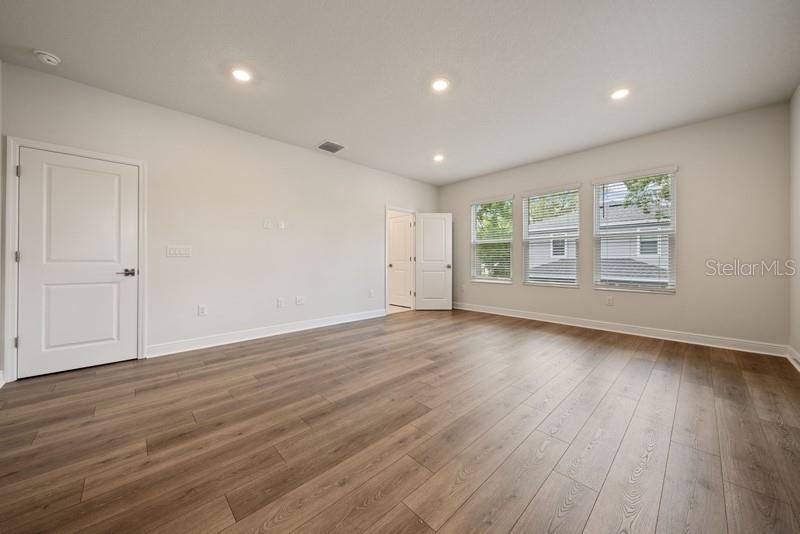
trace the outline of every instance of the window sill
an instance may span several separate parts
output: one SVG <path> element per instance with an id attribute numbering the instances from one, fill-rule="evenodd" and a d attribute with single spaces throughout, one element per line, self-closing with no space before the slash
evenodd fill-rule
<path id="1" fill-rule="evenodd" d="M 672 295 L 676 294 L 676 288 L 653 288 L 625 287 L 594 285 L 593 289 L 603 291 L 627 292 L 632 293 L 640 293 L 657 294 Z"/>
<path id="2" fill-rule="evenodd" d="M 470 282 L 477 283 L 498 284 L 505 285 L 509 285 L 513 284 L 513 280 L 501 279 L 476 279 L 472 278 Z"/>
<path id="3" fill-rule="evenodd" d="M 524 281 L 523 285 L 530 286 L 553 287 L 577 289 L 581 286 L 577 283 L 547 282 Z"/>

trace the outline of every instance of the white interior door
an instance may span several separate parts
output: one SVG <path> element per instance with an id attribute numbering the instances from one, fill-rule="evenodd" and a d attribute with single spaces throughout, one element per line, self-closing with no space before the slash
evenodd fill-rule
<path id="1" fill-rule="evenodd" d="M 23 147 L 20 151 L 19 208 L 18 376 L 24 377 L 137 358 L 138 329 L 138 168 L 130 165 Z"/>
<path id="2" fill-rule="evenodd" d="M 401 306 L 409 308 L 413 306 L 413 276 L 414 232 L 413 225 L 415 217 L 411 214 L 391 216 L 389 222 L 388 270 L 389 290 L 389 301 L 391 305 Z"/>
<path id="3" fill-rule="evenodd" d="M 424 310 L 435 310 L 452 309 L 452 213 L 417 213 L 416 218 L 416 251 L 417 255 L 416 270 L 416 308 Z"/>

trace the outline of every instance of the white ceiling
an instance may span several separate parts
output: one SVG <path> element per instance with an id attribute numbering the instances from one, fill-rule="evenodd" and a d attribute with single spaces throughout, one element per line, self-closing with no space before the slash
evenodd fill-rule
<path id="1" fill-rule="evenodd" d="M 441 184 L 729 112 L 787 99 L 800 81 L 800 0 L 162 0 L 0 0 L 0 57 L 6 61 L 35 68 L 104 89 L 193 114 L 307 148 L 329 139 L 347 146 L 337 157 L 436 184 Z M 64 62 L 56 68 L 43 67 L 29 52 L 36 47 L 59 54 Z M 239 64 L 253 69 L 255 82 L 245 86 L 232 81 L 229 70 Z M 452 80 L 451 90 L 442 96 L 431 92 L 429 83 L 441 74 Z M 623 85 L 633 90 L 626 102 L 611 102 L 608 93 Z M 444 164 L 434 164 L 431 157 L 439 151 L 447 155 Z"/>

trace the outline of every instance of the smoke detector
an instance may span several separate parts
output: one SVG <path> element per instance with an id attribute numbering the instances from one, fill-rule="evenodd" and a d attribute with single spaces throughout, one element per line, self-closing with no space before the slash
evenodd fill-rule
<path id="1" fill-rule="evenodd" d="M 62 60 L 57 56 L 49 52 L 42 50 L 34 50 L 33 53 L 43 64 L 50 66 L 55 66 L 59 64 Z"/>
<path id="2" fill-rule="evenodd" d="M 326 141 L 321 144 L 316 148 L 330 153 L 335 154 L 340 151 L 345 147 L 338 144 L 330 141 Z"/>

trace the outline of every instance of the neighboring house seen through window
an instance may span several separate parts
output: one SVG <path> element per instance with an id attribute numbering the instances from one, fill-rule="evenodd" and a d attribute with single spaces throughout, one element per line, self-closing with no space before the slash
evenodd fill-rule
<path id="1" fill-rule="evenodd" d="M 566 256 L 566 243 L 564 239 L 552 239 L 551 242 L 551 256 L 555 257 L 558 256 Z"/>
<path id="2" fill-rule="evenodd" d="M 523 246 L 525 283 L 546 284 L 577 285 L 577 256 L 580 214 L 579 199 L 579 191 L 577 187 L 572 187 L 545 193 L 526 195 L 523 199 Z"/>
<path id="3" fill-rule="evenodd" d="M 638 241 L 638 255 L 658 255 L 660 247 L 659 244 L 659 239 L 656 237 L 647 237 L 639 236 Z"/>
<path id="4" fill-rule="evenodd" d="M 484 281 L 511 281 L 512 239 L 512 211 L 513 199 L 509 198 L 502 200 L 473 204 L 471 208 L 471 271 L 473 280 Z"/>
<path id="5" fill-rule="evenodd" d="M 675 215 L 673 191 L 673 172 L 668 172 L 594 185 L 594 220 L 595 256 L 594 281 L 596 286 L 661 291 L 675 291 L 674 249 L 675 245 Z"/>

